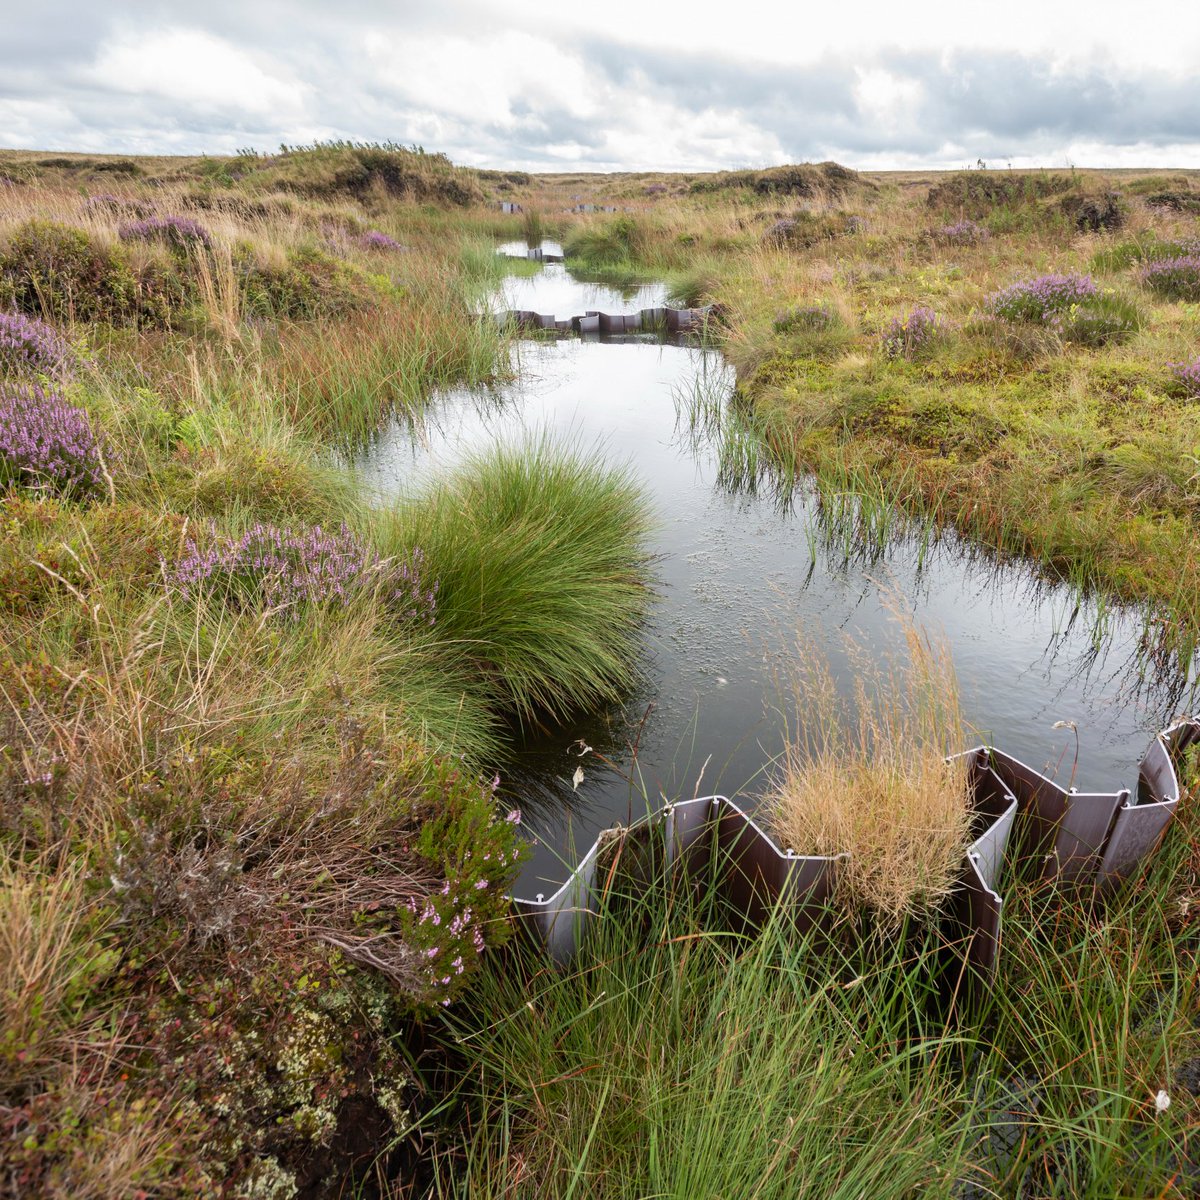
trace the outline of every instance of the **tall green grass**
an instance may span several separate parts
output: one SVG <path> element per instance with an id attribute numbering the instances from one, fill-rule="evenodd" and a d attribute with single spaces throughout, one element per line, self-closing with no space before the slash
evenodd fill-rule
<path id="1" fill-rule="evenodd" d="M 644 494 L 626 470 L 613 467 L 598 453 L 588 454 L 536 439 L 515 445 L 501 445 L 474 458 L 419 496 L 403 501 L 378 521 L 378 537 L 385 554 L 421 546 L 428 576 L 439 580 L 437 634 L 441 642 L 463 656 L 492 698 L 526 722 L 540 716 L 555 718 L 619 697 L 637 678 L 640 625 L 651 599 L 645 541 L 651 518 Z"/>
<path id="2" fill-rule="evenodd" d="M 914 966 L 894 952 L 880 969 L 895 990 L 881 1006 L 876 981 L 851 983 L 855 972 L 830 972 L 816 940 L 793 940 L 778 921 L 757 940 L 720 933 L 700 904 L 695 910 L 665 888 L 645 902 L 615 902 L 577 969 L 560 975 L 530 952 L 484 970 L 472 1010 L 448 1019 L 448 1032 L 468 1061 L 461 1094 L 473 1134 L 461 1154 L 441 1162 L 441 1195 L 579 1197 L 832 1197 L 951 1194 L 953 1161 L 963 1136 L 952 1105 L 966 1101 L 969 1088 L 954 1077 L 965 1051 L 952 1036 L 924 1031 L 905 1014 L 905 1003 L 920 1005 L 923 985 Z"/>
<path id="3" fill-rule="evenodd" d="M 959 968 L 936 931 L 910 922 L 898 937 L 800 936 L 778 913 L 757 936 L 723 932 L 710 897 L 695 899 L 664 880 L 632 899 L 619 872 L 575 967 L 560 972 L 528 946 L 490 962 L 479 978 L 473 1004 L 446 1015 L 444 1039 L 464 1061 L 458 1097 L 465 1137 L 441 1156 L 431 1194 L 441 1197 L 604 1197 L 955 1198 L 1055 1197 L 1074 1200 L 1189 1196 L 1199 1168 L 1195 1134 L 1200 1104 L 1174 1076 L 1179 1065 L 1200 1050 L 1196 1024 L 1195 930 L 1179 919 L 1179 896 L 1195 893 L 1195 812 L 1189 809 L 1146 881 L 1103 909 L 1087 895 L 1019 881 L 1008 886 L 1004 950 L 995 987 L 971 1004 L 957 985 Z M 1164 1111 L 1155 1101 L 1161 1089 L 1172 1101 Z"/>

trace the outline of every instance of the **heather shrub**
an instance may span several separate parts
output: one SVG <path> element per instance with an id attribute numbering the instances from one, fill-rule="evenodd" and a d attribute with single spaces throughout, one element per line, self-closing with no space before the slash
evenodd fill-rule
<path id="1" fill-rule="evenodd" d="M 14 491 L 0 499 L 0 518 L 8 535 L 0 542 L 0 610 L 15 616 L 35 615 L 56 599 L 65 600 L 71 587 L 79 594 L 88 594 L 98 585 L 110 594 L 141 596 L 160 582 L 163 559 L 176 555 L 185 523 L 182 517 L 123 501 L 95 504 L 82 510 L 49 497 Z"/>
<path id="2" fill-rule="evenodd" d="M 13 484 L 45 490 L 59 495 L 78 497 L 97 490 L 103 481 L 100 447 L 86 412 L 64 400 L 60 394 L 33 383 L 0 383 L 0 485 Z"/>
<path id="3" fill-rule="evenodd" d="M 1173 376 L 1182 387 L 1187 395 L 1193 397 L 1200 397 L 1200 357 L 1189 363 L 1182 362 L 1169 364 L 1169 368 Z"/>
<path id="4" fill-rule="evenodd" d="M 932 236 L 935 241 L 948 245 L 975 245 L 985 240 L 990 236 L 988 230 L 984 227 L 971 220 L 964 219 L 955 223 L 941 226 L 933 231 Z"/>
<path id="5" fill-rule="evenodd" d="M 47 376 L 61 381 L 71 377 L 75 364 L 75 356 L 66 340 L 52 327 L 39 319 L 17 312 L 0 314 L 0 375 L 14 375 L 29 374 Z"/>
<path id="6" fill-rule="evenodd" d="M 404 1047 L 416 1015 L 450 1001 L 467 983 L 485 952 L 505 942 L 509 932 L 507 893 L 519 855 L 515 824 L 495 813 L 493 790 L 453 761 L 438 760 L 393 730 L 384 739 L 347 718 L 338 722 L 331 752 L 319 763 L 304 763 L 285 740 L 274 755 L 256 754 L 240 729 L 231 743 L 195 746 L 175 711 L 166 718 L 151 704 L 140 721 L 97 727 L 78 714 L 57 726 L 54 757 L 22 743 L 34 769 L 18 753 L 0 758 L 0 795 L 27 828 L 45 812 L 103 814 L 101 843 L 50 886 L 0 891 L 6 903 L 0 967 L 17 985 L 0 1002 L 21 1005 L 21 1023 L 4 1023 L 11 1040 L 36 1045 L 38 1054 L 13 1044 L 17 1084 L 0 1091 L 9 1131 L 0 1159 L 33 1189 L 82 1169 L 81 1144 L 117 1140 L 127 1153 L 126 1183 L 145 1183 L 153 1194 L 209 1195 L 214 1178 L 236 1195 L 325 1195 L 324 1183 L 393 1168 L 387 1148 L 408 1134 L 422 1104 Z M 84 1060 L 94 1093 L 135 1096 L 137 1105 L 106 1122 L 104 1110 L 55 1093 L 55 1069 L 73 1055 Z M 157 1142 L 156 1173 L 138 1174 L 136 1150 L 142 1123 L 170 1112 L 173 1140 Z M 104 923 L 87 923 L 79 902 L 104 904 Z M 141 760 L 136 787 L 129 788 L 124 763 Z M 119 1009 L 121 1024 L 96 1021 Z"/>
<path id="7" fill-rule="evenodd" d="M 1067 274 L 1049 274 L 1016 283 L 988 298 L 987 307 L 992 314 L 1009 321 L 1042 322 L 1053 323 L 1063 312 L 1095 296 L 1098 290 L 1089 275 Z"/>
<path id="8" fill-rule="evenodd" d="M 10 236 L 6 250 L 0 254 L 0 302 L 6 301 L 21 311 L 62 321 L 124 321 L 136 317 L 139 311 L 139 283 L 121 253 L 93 243 L 85 231 L 46 221 L 32 220 L 17 228 Z"/>
<path id="9" fill-rule="evenodd" d="M 1093 347 L 1127 338 L 1142 326 L 1142 314 L 1135 303 L 1114 293 L 1101 293 L 1090 276 L 1074 274 L 1041 276 L 1014 284 L 989 298 L 987 308 L 991 315 L 1011 323 L 1041 326 L 1068 342 Z"/>
<path id="10" fill-rule="evenodd" d="M 369 306 L 372 298 L 370 287 L 364 277 L 350 266 L 319 250 L 310 247 L 290 250 L 284 265 L 267 264 L 260 261 L 250 245 L 242 245 L 234 253 L 234 265 L 240 279 L 244 310 L 248 316 L 271 318 L 306 319 L 343 315 Z"/>
<path id="11" fill-rule="evenodd" d="M 355 242 L 360 248 L 371 251 L 390 252 L 402 252 L 407 250 L 408 248 L 395 239 L 377 230 L 371 229 L 357 236 Z"/>
<path id="12" fill-rule="evenodd" d="M 1200 301 L 1200 254 L 1190 253 L 1183 256 L 1159 259 L 1148 263 L 1142 267 L 1138 278 L 1147 289 L 1164 298 L 1171 300 Z"/>
<path id="13" fill-rule="evenodd" d="M 944 324 L 931 308 L 919 306 L 903 317 L 896 317 L 889 324 L 882 335 L 882 347 L 887 358 L 915 359 L 928 352 L 944 332 Z"/>
<path id="14" fill-rule="evenodd" d="M 344 605 L 367 590 L 375 588 L 396 619 L 434 624 L 438 583 L 424 578 L 424 556 L 419 547 L 393 560 L 383 560 L 346 526 L 330 533 L 317 526 L 297 531 L 258 523 L 238 538 L 221 538 L 214 533 L 205 546 L 190 538 L 181 557 L 167 569 L 167 582 L 188 598 L 202 592 L 219 592 L 243 603 L 260 603 L 298 619 L 303 606 L 314 604 Z"/>
<path id="15" fill-rule="evenodd" d="M 831 215 L 819 215 L 805 211 L 799 211 L 792 216 L 778 219 L 766 229 L 763 235 L 763 242 L 767 245 L 783 249 L 805 249 L 826 241 L 832 240 L 847 234 L 846 223 Z"/>
<path id="16" fill-rule="evenodd" d="M 119 237 L 124 241 L 149 241 L 161 243 L 177 250 L 186 250 L 195 246 L 210 247 L 211 241 L 209 233 L 200 223 L 190 218 L 169 215 L 162 217 L 153 216 L 122 224 L 119 228 Z"/>

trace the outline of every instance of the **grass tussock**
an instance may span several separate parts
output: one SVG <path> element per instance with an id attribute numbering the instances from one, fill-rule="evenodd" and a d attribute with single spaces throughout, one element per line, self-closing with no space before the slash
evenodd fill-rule
<path id="1" fill-rule="evenodd" d="M 538 441 L 496 448 L 463 465 L 453 477 L 438 482 L 427 493 L 395 509 L 382 535 L 384 547 L 420 544 L 431 574 L 438 579 L 438 632 L 477 667 L 497 698 L 524 720 L 561 716 L 620 697 L 636 678 L 641 620 L 650 601 L 643 544 L 650 517 L 639 487 L 626 472 L 611 467 L 600 457 Z"/>
<path id="2" fill-rule="evenodd" d="M 802 642 L 790 678 L 794 708 L 792 732 L 779 775 L 767 801 L 769 826 L 779 842 L 801 854 L 850 855 L 841 877 L 844 898 L 851 907 L 868 909 L 884 926 L 897 927 L 905 917 L 934 914 L 954 886 L 968 839 L 971 810 L 964 765 L 945 761 L 967 743 L 949 649 L 907 619 L 901 621 L 905 654 L 880 666 L 860 648 L 852 649 L 850 660 L 854 681 L 851 697 L 841 694 L 822 650 Z"/>

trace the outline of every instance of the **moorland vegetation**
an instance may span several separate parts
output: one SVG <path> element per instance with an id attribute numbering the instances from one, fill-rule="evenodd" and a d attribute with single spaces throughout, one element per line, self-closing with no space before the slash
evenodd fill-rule
<path id="1" fill-rule="evenodd" d="M 717 929 L 703 899 L 664 886 L 637 900 L 619 895 L 586 958 L 564 974 L 511 935 L 505 895 L 520 857 L 519 812 L 496 806 L 495 779 L 514 729 L 617 697 L 633 683 L 653 572 L 643 550 L 649 515 L 635 479 L 599 458 L 538 441 L 485 455 L 385 505 L 356 479 L 353 456 L 388 420 L 415 420 L 438 387 L 487 384 L 514 369 L 503 330 L 472 315 L 500 277 L 496 238 L 559 236 L 573 271 L 608 278 L 665 277 L 680 303 L 715 305 L 708 332 L 737 370 L 742 444 L 863 514 L 885 508 L 1094 593 L 1143 606 L 1149 661 L 1186 671 L 1199 629 L 1200 185 L 1191 173 L 992 172 L 865 176 L 832 163 L 699 175 L 546 176 L 465 170 L 418 148 L 341 143 L 223 157 L 148 159 L 4 151 L 0 169 L 0 1192 L 23 1196 L 643 1195 L 1187 1197 L 1197 1180 L 1197 828 L 1187 804 L 1150 874 L 1108 907 L 1023 879 L 1009 893 L 1007 970 L 982 1007 L 968 1006 L 948 979 L 935 921 L 940 883 L 914 905 L 868 874 L 835 917 L 866 930 L 830 969 L 829 949 L 773 923 L 758 936 Z M 958 731 L 954 707 L 921 712 L 921 755 L 886 772 L 865 755 L 891 717 L 863 694 L 860 719 L 834 715 L 823 756 L 797 745 L 779 789 L 814 848 L 847 814 L 809 810 L 848 777 L 880 791 L 880 813 L 901 775 L 916 801 L 940 804 L 954 857 L 962 799 L 940 766 Z M 923 872 L 896 823 L 856 831 Z M 582 200 L 621 212 L 572 213 Z"/>

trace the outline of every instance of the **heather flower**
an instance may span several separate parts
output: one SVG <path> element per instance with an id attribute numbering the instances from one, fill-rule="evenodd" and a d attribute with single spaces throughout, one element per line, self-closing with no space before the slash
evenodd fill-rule
<path id="1" fill-rule="evenodd" d="M 915 308 L 905 317 L 897 317 L 892 320 L 883 335 L 882 344 L 888 358 L 914 358 L 929 348 L 943 328 L 941 321 L 932 309 L 923 306 Z"/>
<path id="2" fill-rule="evenodd" d="M 1193 253 L 1185 255 L 1152 261 L 1143 266 L 1139 274 L 1141 282 L 1152 291 L 1167 298 L 1194 301 L 1200 300 L 1200 254 Z"/>
<path id="3" fill-rule="evenodd" d="M 368 250 L 398 252 L 407 251 L 408 247 L 380 231 L 372 229 L 360 234 L 355 240 L 360 247 Z"/>
<path id="4" fill-rule="evenodd" d="M 48 489 L 64 496 L 85 493 L 99 486 L 103 478 L 99 446 L 86 411 L 68 403 L 57 393 L 34 383 L 0 383 L 0 485 L 12 482 Z"/>
<path id="5" fill-rule="evenodd" d="M 186 248 L 192 245 L 201 245 L 208 247 L 211 243 L 210 235 L 205 228 L 193 219 L 176 216 L 150 217 L 120 225 L 118 232 L 122 240 L 158 241 L 177 248 Z"/>
<path id="6" fill-rule="evenodd" d="M 61 380 L 70 377 L 74 364 L 74 355 L 68 343 L 51 326 L 40 320 L 20 313 L 0 313 L 0 374 L 37 374 Z"/>
<path id="7" fill-rule="evenodd" d="M 1011 321 L 1042 322 L 1054 325 L 1061 323 L 1061 315 L 1098 294 L 1097 286 L 1089 275 L 1069 274 L 1049 274 L 1016 283 L 989 298 L 986 305 L 994 315 Z"/>
<path id="8" fill-rule="evenodd" d="M 989 235 L 985 228 L 970 220 L 963 220 L 959 222 L 941 227 L 934 232 L 934 238 L 938 241 L 953 245 L 973 245 L 986 239 Z"/>
<path id="9" fill-rule="evenodd" d="M 299 615 L 299 606 L 306 603 L 343 605 L 366 589 L 378 587 L 393 613 L 402 619 L 434 623 L 437 583 L 427 586 L 422 578 L 423 554 L 418 548 L 404 561 L 382 559 L 345 526 L 331 533 L 317 526 L 297 531 L 258 523 L 237 539 L 217 539 L 205 548 L 189 539 L 182 558 L 167 571 L 168 582 L 187 596 L 202 588 L 223 585 L 233 594 Z"/>
<path id="10" fill-rule="evenodd" d="M 1179 381 L 1190 396 L 1200 397 L 1200 358 L 1188 363 L 1173 363 L 1168 365 L 1175 378 Z"/>

